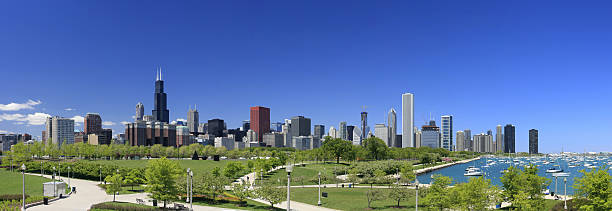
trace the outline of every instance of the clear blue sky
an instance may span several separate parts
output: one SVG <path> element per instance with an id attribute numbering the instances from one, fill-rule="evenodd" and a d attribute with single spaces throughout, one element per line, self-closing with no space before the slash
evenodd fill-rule
<path id="1" fill-rule="evenodd" d="M 415 93 L 415 123 L 420 126 L 432 115 L 438 122 L 441 114 L 454 114 L 454 130 L 471 129 L 473 134 L 495 129 L 495 125 L 511 123 L 517 126 L 517 151 L 528 151 L 528 129 L 540 129 L 540 152 L 573 151 L 612 151 L 610 132 L 612 125 L 612 87 L 610 83 L 612 63 L 612 14 L 610 1 L 261 1 L 4 1 L 0 3 L 0 70 L 3 78 L 0 87 L 0 130 L 20 133 L 27 132 L 39 136 L 43 126 L 39 120 L 46 115 L 83 116 L 88 112 L 98 112 L 115 133 L 123 131 L 122 121 L 130 121 L 138 101 L 144 102 L 147 114 L 152 110 L 155 73 L 154 66 L 163 65 L 171 119 L 185 118 L 189 105 L 197 104 L 202 121 L 213 118 L 224 118 L 232 128 L 239 127 L 241 120 L 249 119 L 249 106 L 261 105 L 270 107 L 272 122 L 298 115 L 310 117 L 313 123 L 336 127 L 341 120 L 357 126 L 362 105 L 367 105 L 370 125 L 385 122 L 386 112 L 393 106 L 401 117 L 401 93 Z"/>

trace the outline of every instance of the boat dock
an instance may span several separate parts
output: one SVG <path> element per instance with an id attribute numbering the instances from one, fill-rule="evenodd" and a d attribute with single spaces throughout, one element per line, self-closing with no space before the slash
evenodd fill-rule
<path id="1" fill-rule="evenodd" d="M 458 164 L 461 164 L 469 162 L 480 159 L 482 157 L 478 157 L 476 158 L 468 159 L 450 163 L 429 167 L 421 169 L 415 170 L 415 174 L 417 175 L 433 171 L 439 169 L 447 167 Z"/>

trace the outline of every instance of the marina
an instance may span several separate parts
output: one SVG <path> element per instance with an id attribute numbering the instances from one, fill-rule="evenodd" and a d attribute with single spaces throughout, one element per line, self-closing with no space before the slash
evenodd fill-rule
<path id="1" fill-rule="evenodd" d="M 491 179 L 492 184 L 502 188 L 501 178 L 509 166 L 515 166 L 523 169 L 529 166 L 529 164 L 534 164 L 538 169 L 538 175 L 543 176 L 550 179 L 550 184 L 547 191 L 563 194 L 564 185 L 562 180 L 567 177 L 567 194 L 573 194 L 573 190 L 574 178 L 583 175 L 579 171 L 585 169 L 590 170 L 601 167 L 605 167 L 608 172 L 612 173 L 612 158 L 609 156 L 589 156 L 585 157 L 581 156 L 541 156 L 539 157 L 483 157 L 471 160 L 461 163 L 458 162 L 453 165 L 448 165 L 420 173 L 417 173 L 417 177 L 420 183 L 425 184 L 430 184 L 432 180 L 432 175 L 439 174 L 453 178 L 453 184 L 467 182 L 470 177 L 484 176 L 487 179 Z"/>

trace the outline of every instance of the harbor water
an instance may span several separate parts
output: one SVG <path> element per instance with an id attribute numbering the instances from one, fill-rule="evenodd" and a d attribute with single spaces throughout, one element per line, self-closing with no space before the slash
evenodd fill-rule
<path id="1" fill-rule="evenodd" d="M 564 157 L 503 157 L 499 158 L 495 157 L 487 158 L 483 158 L 462 164 L 458 164 L 421 174 L 417 176 L 420 184 L 430 184 L 432 180 L 431 177 L 436 174 L 438 174 L 452 178 L 453 184 L 468 182 L 468 179 L 474 176 L 464 176 L 465 171 L 468 167 L 473 166 L 480 169 L 486 179 L 490 179 L 492 184 L 502 188 L 501 178 L 503 174 L 502 171 L 509 168 L 511 166 L 515 166 L 524 169 L 526 165 L 532 164 L 537 165 L 539 175 L 550 179 L 550 184 L 547 190 L 560 194 L 564 194 L 564 177 L 557 177 L 556 186 L 555 185 L 555 178 L 552 173 L 546 173 L 546 170 L 551 168 L 560 169 L 565 173 L 569 173 L 567 180 L 567 194 L 573 194 L 573 190 L 574 178 L 582 176 L 579 171 L 585 169 L 588 171 L 593 170 L 593 168 L 605 167 L 609 173 L 612 173 L 611 167 L 612 161 L 611 157 L 584 157 L 580 156 Z"/>

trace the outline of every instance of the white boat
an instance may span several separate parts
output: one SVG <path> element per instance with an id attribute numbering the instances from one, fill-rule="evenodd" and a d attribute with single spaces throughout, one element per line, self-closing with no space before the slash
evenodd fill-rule
<path id="1" fill-rule="evenodd" d="M 483 174 L 482 172 L 474 170 L 469 170 L 465 172 L 464 175 L 465 176 L 482 176 Z"/>
<path id="2" fill-rule="evenodd" d="M 563 170 L 554 168 L 550 168 L 546 170 L 546 173 L 554 173 L 563 172 Z"/>

